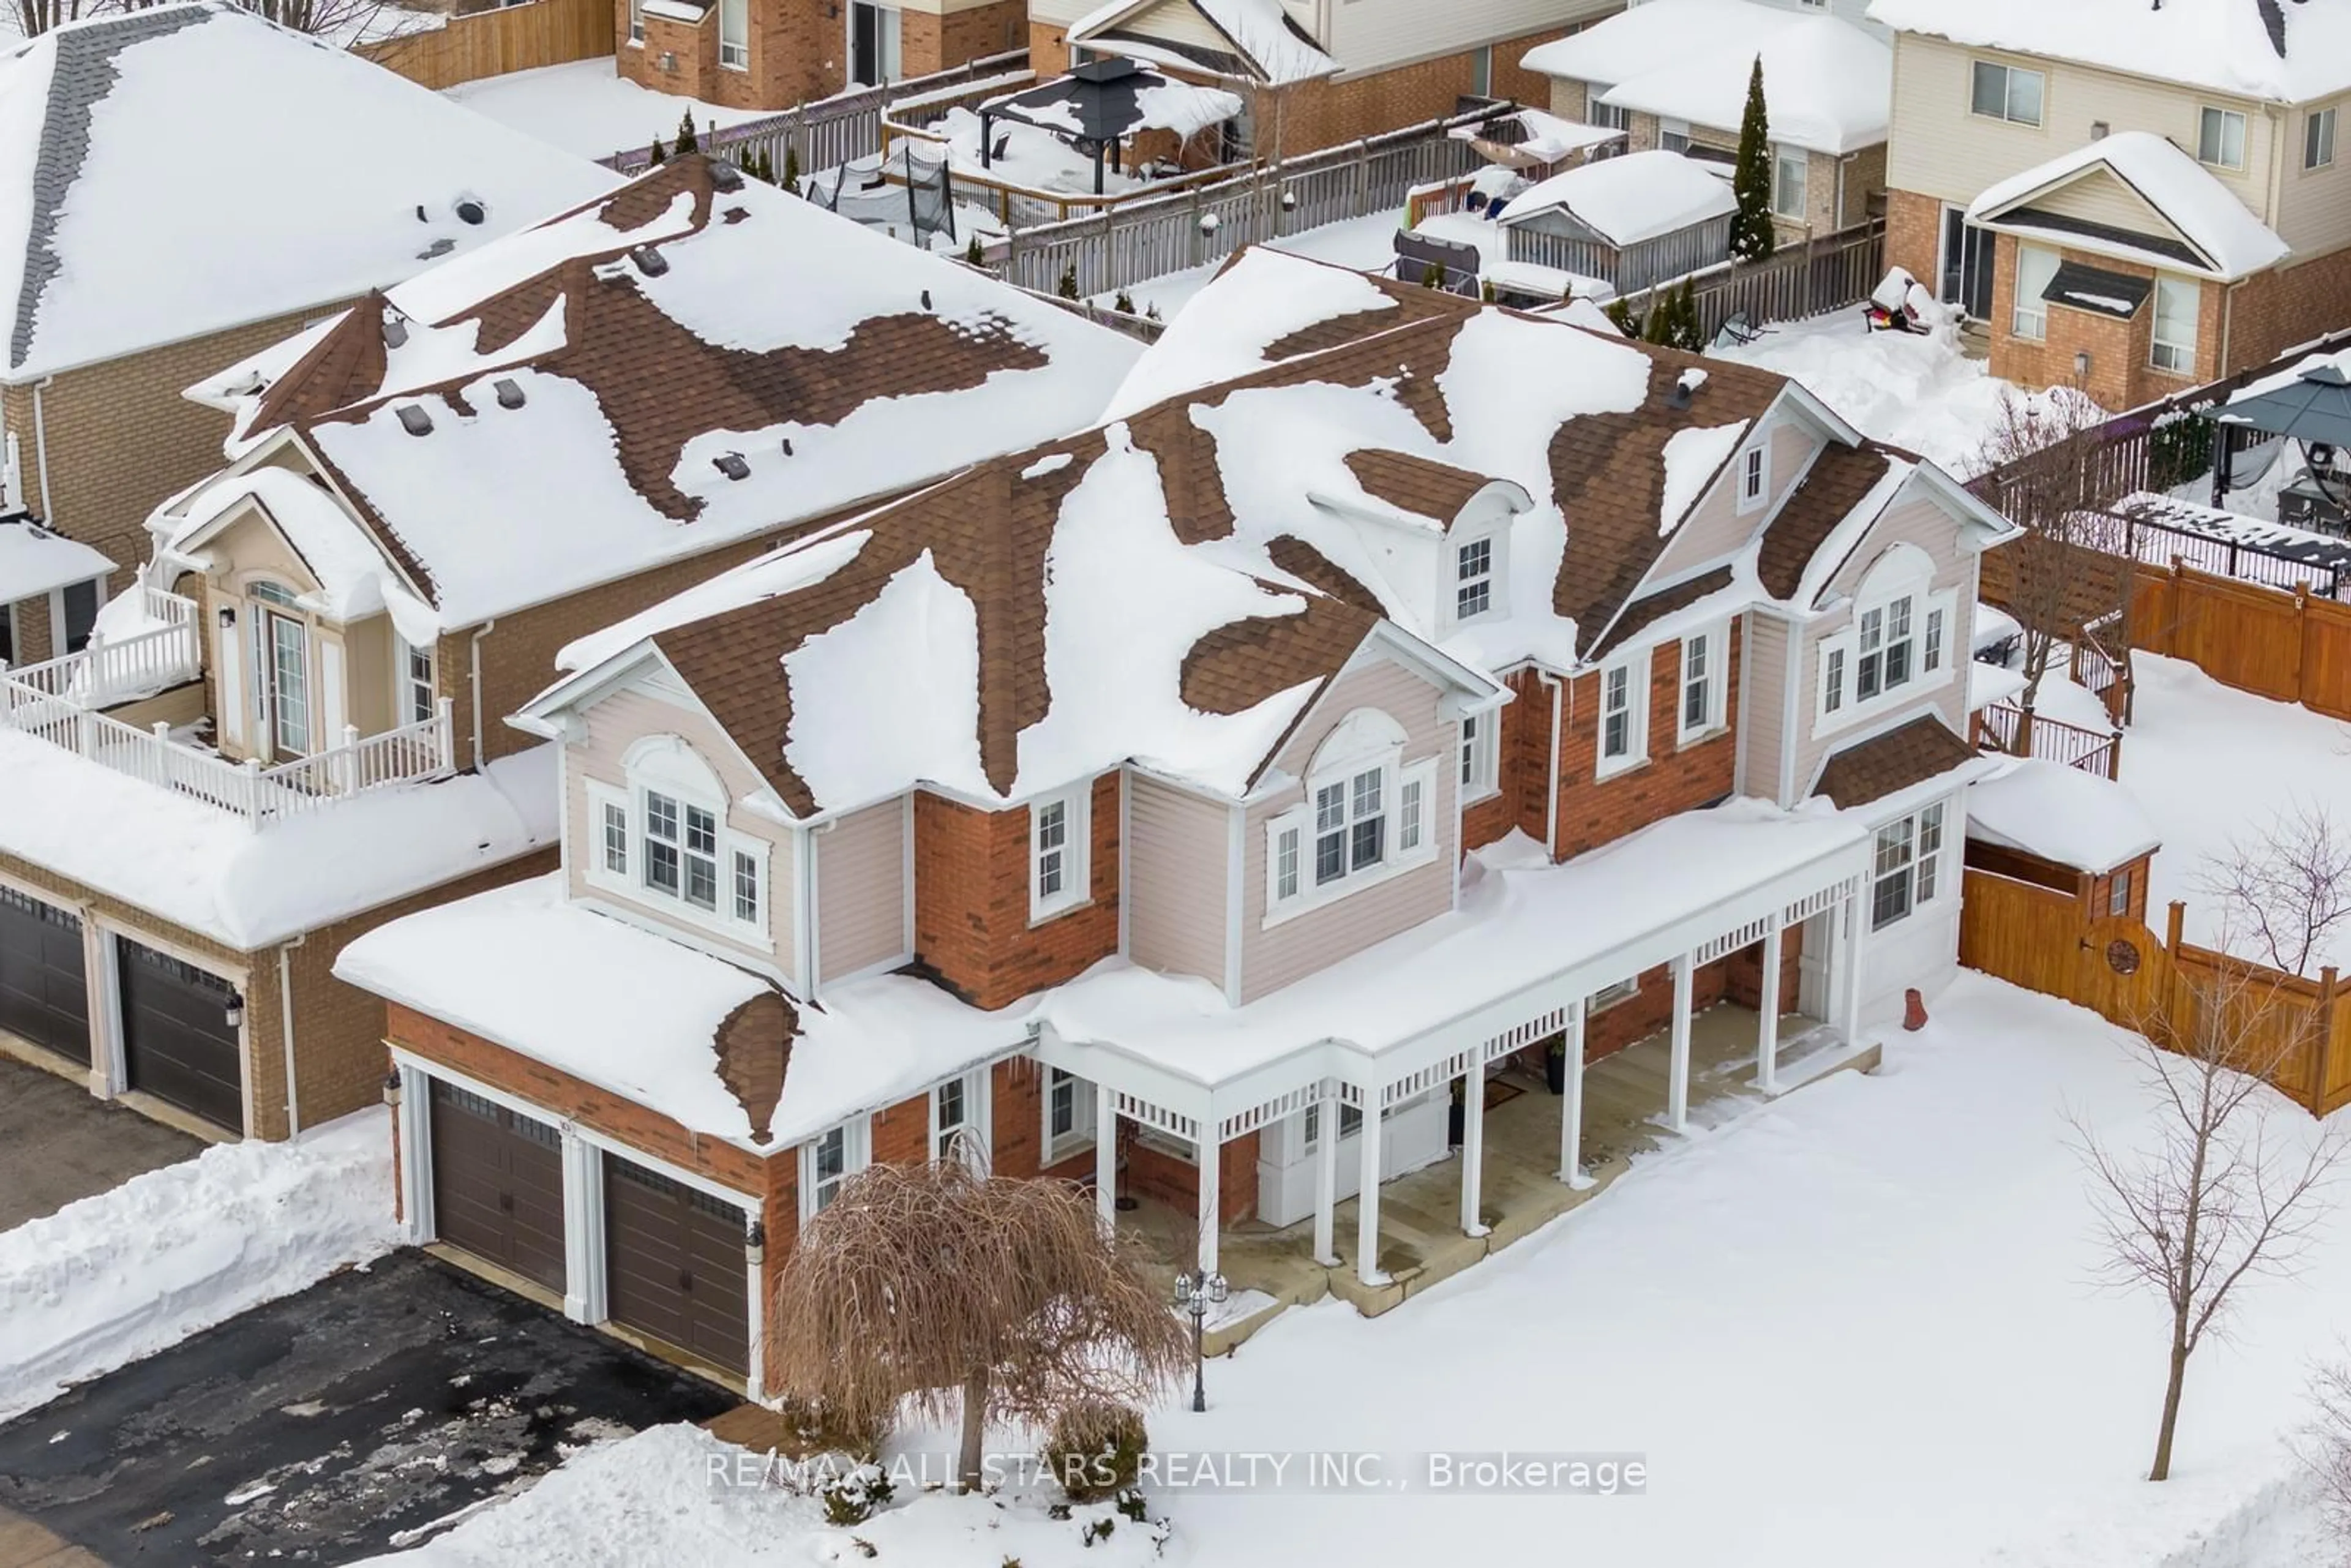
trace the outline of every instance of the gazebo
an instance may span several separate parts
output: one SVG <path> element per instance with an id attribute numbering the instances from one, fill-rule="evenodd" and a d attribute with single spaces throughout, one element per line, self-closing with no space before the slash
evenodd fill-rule
<path id="1" fill-rule="evenodd" d="M 1105 166 L 1120 168 L 1122 141 L 1143 131 L 1167 131 L 1181 140 L 1240 115 L 1245 106 L 1235 93 L 1176 80 L 1128 57 L 1106 57 L 1087 62 L 1051 80 L 984 102 L 979 109 L 982 167 L 992 165 L 995 121 L 1004 119 L 1047 131 L 1093 160 L 1093 193 L 1103 193 Z"/>
<path id="2" fill-rule="evenodd" d="M 2351 447 L 2351 353 L 2314 356 L 2283 372 L 2258 381 L 2236 392 L 2214 413 L 2219 424 L 2289 438 L 2303 443 L 2307 474 L 2280 495 L 2281 517 L 2341 535 L 2351 523 L 2351 479 L 2345 478 L 2337 458 Z M 2226 445 L 2216 445 L 2215 505 L 2225 492 L 2229 470 Z"/>

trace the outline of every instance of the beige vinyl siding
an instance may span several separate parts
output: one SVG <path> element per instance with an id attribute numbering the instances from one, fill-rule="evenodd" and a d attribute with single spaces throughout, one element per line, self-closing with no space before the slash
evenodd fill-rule
<path id="1" fill-rule="evenodd" d="M 1770 502 L 1742 514 L 1737 507 L 1737 480 L 1740 459 L 1753 437 L 1746 433 L 1687 521 L 1682 524 L 1648 576 L 1651 582 L 1665 582 L 1740 549 L 1769 516 L 1769 510 L 1806 469 L 1823 443 L 1807 419 L 1792 413 L 1768 413 L 1761 422 L 1770 438 Z M 1702 386 L 1696 395 L 1692 411 L 1703 411 L 1707 392 Z"/>
<path id="2" fill-rule="evenodd" d="M 1126 779 L 1128 821 L 1125 844 L 1130 957 L 1137 965 L 1158 971 L 1198 976 L 1221 986 L 1225 983 L 1229 807 L 1130 771 Z"/>
<path id="3" fill-rule="evenodd" d="M 601 853 L 601 826 L 590 815 L 585 784 L 590 779 L 620 789 L 627 789 L 624 759 L 632 745 L 643 737 L 668 734 L 686 741 L 719 776 L 730 798 L 726 824 L 737 832 L 767 841 L 770 845 L 765 916 L 768 939 L 765 946 L 753 946 L 697 925 L 681 925 L 701 941 L 749 953 L 789 973 L 793 949 L 791 917 L 795 866 L 790 832 L 734 803 L 766 786 L 715 724 L 700 713 L 637 689 L 622 689 L 604 697 L 585 711 L 586 739 L 569 747 L 564 831 L 569 883 L 573 896 L 616 897 L 602 888 L 590 889 L 585 878 L 590 857 Z M 657 919 L 668 919 L 672 912 L 664 899 L 630 899 L 631 905 Z"/>
<path id="4" fill-rule="evenodd" d="M 1823 736 L 1816 728 L 1822 642 L 1845 630 L 1851 624 L 1852 595 L 1880 556 L 1896 543 L 1910 543 L 1933 558 L 1932 591 L 1959 590 L 1952 627 L 1947 631 L 1949 679 L 1902 710 L 1907 716 L 1928 710 L 1938 711 L 1956 734 L 1966 735 L 1968 728 L 1967 695 L 1975 567 L 1974 558 L 1959 548 L 1959 524 L 1939 505 L 1913 492 L 1888 509 L 1832 580 L 1828 592 L 1846 598 L 1842 610 L 1807 627 L 1802 680 L 1797 691 L 1799 740 L 1792 772 L 1792 790 L 1800 797 L 1810 789 L 1824 758 L 1833 750 L 1897 723 L 1896 709 Z"/>
<path id="5" fill-rule="evenodd" d="M 2284 166 L 2277 225 L 2273 225 L 2302 259 L 2351 244 L 2351 98 L 2295 107 L 2281 129 Z M 2311 110 L 2330 108 L 2336 110 L 2334 162 L 2317 169 L 2304 168 L 2305 121 Z"/>
<path id="6" fill-rule="evenodd" d="M 2103 121 L 2111 131 L 2144 131 L 2167 137 L 2193 155 L 2202 106 L 2233 110 L 2247 115 L 2245 169 L 2210 171 L 2258 215 L 2268 219 L 2267 183 L 2277 130 L 2260 103 L 2055 60 L 1969 48 L 1918 35 L 1902 34 L 1897 38 L 1887 186 L 1965 205 L 1986 187 L 2091 141 L 2093 124 Z M 2045 78 L 2043 124 L 2036 129 L 1971 113 L 1971 63 L 1978 58 L 2043 71 Z"/>
<path id="7" fill-rule="evenodd" d="M 1743 692 L 1738 715 L 1746 793 L 1777 800 L 1782 789 L 1781 777 L 1785 753 L 1782 742 L 1788 694 L 1787 675 L 1791 641 L 1789 623 L 1774 614 L 1751 612 L 1744 618 L 1745 637 L 1741 647 Z"/>
<path id="8" fill-rule="evenodd" d="M 811 835 L 816 855 L 818 971 L 825 982 L 908 955 L 905 899 L 906 808 L 903 800 L 894 800 L 846 815 Z"/>
<path id="9" fill-rule="evenodd" d="M 395 706 L 394 669 L 395 633 L 387 615 L 376 614 L 342 628 L 345 677 L 348 685 L 345 710 L 348 719 L 364 737 L 409 723 L 406 714 Z"/>
<path id="10" fill-rule="evenodd" d="M 2149 204 L 2109 172 L 2099 170 L 2036 201 L 2034 204 L 2063 215 L 2140 232 L 2168 235 L 2177 232 Z"/>
<path id="11" fill-rule="evenodd" d="M 1277 758 L 1278 768 L 1301 781 L 1249 807 L 1243 831 L 1241 999 L 1251 1000 L 1447 911 L 1450 906 L 1457 850 L 1458 726 L 1438 715 L 1439 689 L 1421 675 L 1392 662 L 1380 660 L 1349 670 L 1333 682 Z M 1265 925 L 1267 823 L 1304 799 L 1303 780 L 1316 750 L 1333 727 L 1360 706 L 1379 709 L 1405 730 L 1405 762 L 1439 756 L 1433 829 L 1437 852 L 1428 862 L 1270 927 Z"/>

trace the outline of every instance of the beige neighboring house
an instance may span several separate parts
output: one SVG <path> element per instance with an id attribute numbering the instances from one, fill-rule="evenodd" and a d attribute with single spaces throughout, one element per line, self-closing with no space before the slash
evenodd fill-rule
<path id="1" fill-rule="evenodd" d="M 2169 0 L 2158 8 L 2133 0 L 1877 0 L 1871 16 L 1896 31 L 1896 99 L 1888 175 L 1888 257 L 1988 324 L 1994 373 L 2032 384 L 2076 382 L 2108 407 L 2130 407 L 2273 357 L 2351 319 L 2351 147 L 2337 149 L 2337 118 L 2351 92 L 2351 10 L 2322 0 Z"/>
<path id="2" fill-rule="evenodd" d="M 1624 8 L 1618 0 L 1029 0 L 1030 63 L 1041 78 L 1092 57 L 1133 57 L 1195 80 L 1239 91 L 1249 107 L 1226 151 L 1289 156 L 1455 114 L 1464 98 L 1509 99 L 1539 107 L 1547 99 L 1548 83 L 1519 64 L 1528 47 L 1568 35 Z"/>
<path id="3" fill-rule="evenodd" d="M 1549 108 L 1562 118 L 1625 131 L 1628 152 L 1664 149 L 1708 164 L 1728 179 L 1735 161 L 1752 68 L 1762 63 L 1772 166 L 1771 210 L 1782 243 L 1809 239 L 1861 224 L 1876 212 L 1884 190 L 1893 52 L 1870 26 L 1822 8 L 1751 0 L 1648 0 L 1607 21 L 1529 51 L 1522 64 L 1550 80 Z"/>
<path id="4" fill-rule="evenodd" d="M 373 1101 L 382 1089 L 381 1008 L 329 973 L 344 944 L 387 919 L 556 866 L 562 772 L 558 751 L 499 723 L 554 677 L 554 652 L 581 633 L 679 592 L 792 532 L 1090 421 L 1141 350 L 1132 340 L 694 156 L 406 281 L 193 389 L 232 430 L 225 465 L 155 511 L 149 567 L 103 610 L 84 652 L 0 674 L 0 1047 L 86 1080 L 93 1092 L 219 1135 L 282 1136 Z"/>
<path id="5" fill-rule="evenodd" d="M 80 651 L 104 599 L 125 589 L 146 553 L 145 518 L 159 502 L 217 467 L 226 421 L 181 397 L 183 388 L 340 309 L 351 299 L 611 186 L 611 172 L 482 118 L 373 64 L 227 5 L 189 3 L 68 24 L 0 58 L 0 513 L 23 512 L 84 551 L 35 550 L 0 537 L 0 662 L 26 664 Z M 204 83 L 234 84 L 268 107 L 257 115 L 204 97 Z M 269 178 L 252 174 L 266 150 Z"/>

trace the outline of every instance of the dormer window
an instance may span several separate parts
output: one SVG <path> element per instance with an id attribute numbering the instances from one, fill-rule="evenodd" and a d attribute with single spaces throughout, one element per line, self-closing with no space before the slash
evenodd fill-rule
<path id="1" fill-rule="evenodd" d="M 1391 716 L 1374 709 L 1359 709 L 1343 719 L 1324 741 L 1305 780 L 1304 800 L 1267 824 L 1266 871 L 1268 920 L 1279 920 L 1431 860 L 1437 852 L 1436 820 L 1438 756 L 1405 762 L 1405 732 Z"/>
<path id="2" fill-rule="evenodd" d="M 1770 460 L 1768 435 L 1761 437 L 1741 451 L 1739 462 L 1739 509 L 1743 512 L 1761 507 L 1768 497 Z"/>
<path id="3" fill-rule="evenodd" d="M 590 885 L 658 908 L 736 940 L 765 943 L 768 846 L 758 838 L 734 831 L 727 823 L 727 793 L 721 779 L 684 741 L 673 735 L 640 739 L 628 754 L 625 788 L 590 778 L 586 783 L 592 842 L 577 848 Z"/>
<path id="4" fill-rule="evenodd" d="M 1491 607 L 1494 555 L 1491 538 L 1481 538 L 1460 543 L 1455 548 L 1456 573 L 1456 621 L 1468 622 L 1486 613 Z"/>
<path id="5" fill-rule="evenodd" d="M 1946 644 L 1955 615 L 1956 592 L 1933 589 L 1931 559 L 1914 546 L 1896 546 L 1871 570 L 1857 591 L 1850 627 L 1821 643 L 1818 712 L 1822 718 L 1842 724 L 1909 698 L 1950 678 L 1952 663 Z"/>

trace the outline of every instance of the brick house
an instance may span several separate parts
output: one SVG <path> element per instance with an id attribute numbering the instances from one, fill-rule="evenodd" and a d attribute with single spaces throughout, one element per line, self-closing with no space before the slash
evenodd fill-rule
<path id="1" fill-rule="evenodd" d="M 357 57 L 276 27 L 234 5 L 173 5 L 60 26 L 0 60 L 0 93 L 19 106 L 0 238 L 0 513 L 21 511 L 97 555 L 62 581 L 60 551 L 39 562 L 0 546 L 0 662 L 29 664 L 80 650 L 106 598 L 126 588 L 146 552 L 142 524 L 153 507 L 217 467 L 225 421 L 182 398 L 182 389 L 454 251 L 465 251 L 612 185 L 611 173 L 492 122 Z M 253 127 L 234 115 L 189 116 L 183 83 L 196 78 L 266 84 L 275 113 L 303 132 L 276 139 L 269 181 L 252 180 Z"/>
<path id="2" fill-rule="evenodd" d="M 0 1030 L 16 1051 L 155 1113 L 229 1134 L 277 1138 L 374 1100 L 382 1083 L 381 1007 L 329 973 L 344 942 L 389 918 L 557 864 L 559 755 L 497 721 L 549 683 L 557 648 L 772 546 L 778 537 L 1090 420 L 1140 350 L 1130 340 L 697 158 L 682 159 L 582 207 L 427 272 L 193 389 L 233 423 L 227 466 L 157 510 L 143 580 L 108 607 L 88 650 L 0 674 Z"/>
<path id="3" fill-rule="evenodd" d="M 513 720 L 563 753 L 562 870 L 390 924 L 345 948 L 337 973 L 388 1000 L 405 1223 L 589 1321 L 661 1344 L 763 1396 L 760 1309 L 801 1225 L 864 1163 L 969 1152 L 1005 1172 L 1091 1177 L 1106 1218 L 1120 1191 L 1196 1213 L 1206 1268 L 1227 1225 L 1297 1226 L 1297 1245 L 1376 1284 L 1382 1182 L 1446 1157 L 1451 1087 L 1555 1042 L 1563 1062 L 1560 1171 L 1580 1182 L 1583 1062 L 1661 1030 L 1672 1034 L 1667 1121 L 1687 1115 L 1691 1019 L 1724 998 L 1758 1006 L 1757 1074 L 1775 1082 L 1783 1008 L 1820 1051 L 1859 1051 L 1911 986 L 1931 990 L 1955 972 L 1965 785 L 1982 766 L 1963 742 L 1978 552 L 2012 531 L 1928 465 L 1865 442 L 1792 382 L 1265 251 L 1233 260 L 1137 365 L 1097 428 L 978 465 L 892 506 L 817 530 L 561 653 L 562 677 Z M 1465 1093 L 1464 1226 L 1478 1235 L 1481 1093 Z M 1360 1192 L 1358 1234 L 1343 1247 L 1332 1206 Z"/>
<path id="4" fill-rule="evenodd" d="M 1543 103 L 1549 83 L 1518 64 L 1526 49 L 1623 9 L 1621 0 L 1456 0 L 1442 5 L 1403 0 L 1139 0 L 1106 6 L 1098 0 L 1030 0 L 1027 25 L 1031 67 L 1043 78 L 1095 55 L 1135 57 L 1191 79 L 1239 91 L 1249 107 L 1230 151 L 1285 157 L 1454 114 L 1466 96 Z"/>
<path id="5" fill-rule="evenodd" d="M 1737 154 L 1751 68 L 1761 61 L 1772 159 L 1772 212 L 1782 242 L 1798 242 L 1860 224 L 1876 211 L 1885 189 L 1893 51 L 1869 26 L 1825 11 L 1750 0 L 1650 0 L 1622 14 L 1527 52 L 1522 67 L 1547 78 L 1551 110 L 1565 119 L 1624 131 L 1628 152 L 1664 149 L 1708 164 L 1726 175 Z"/>
<path id="6" fill-rule="evenodd" d="M 2130 407 L 2270 360 L 2351 314 L 2351 175 L 2337 164 L 2335 117 L 2351 88 L 2351 23 L 2334 7 L 2254 0 L 2177 0 L 2153 10 L 2127 0 L 2085 0 L 2062 7 L 2011 0 L 1877 0 L 1871 14 L 1895 30 L 1896 94 L 1888 166 L 1888 257 L 1988 324 L 1993 373 L 2035 385 L 2076 382 L 2107 407 Z"/>
<path id="7" fill-rule="evenodd" d="M 737 109 L 784 110 L 851 89 L 925 75 L 1024 47 L 1029 34 L 1025 0 L 902 0 L 888 5 L 858 0 L 616 0 L 617 73 L 647 88 Z"/>

